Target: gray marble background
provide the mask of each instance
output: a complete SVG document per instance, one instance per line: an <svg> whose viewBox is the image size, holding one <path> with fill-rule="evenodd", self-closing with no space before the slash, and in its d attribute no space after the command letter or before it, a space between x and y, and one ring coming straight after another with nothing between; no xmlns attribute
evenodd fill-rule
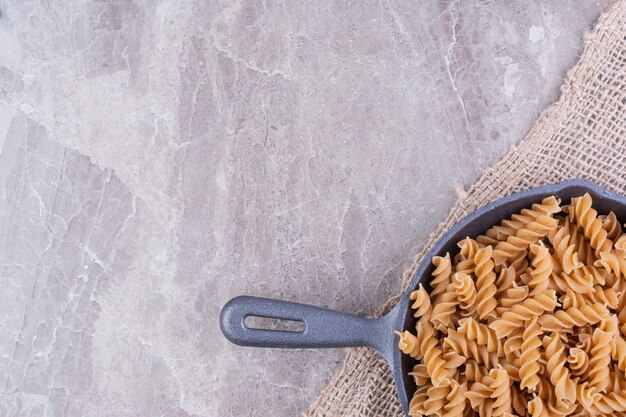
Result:
<svg viewBox="0 0 626 417"><path fill-rule="evenodd" d="M217 320L221 306L234 295L249 294L305 302L363 315L370 314L400 287L401 272L465 187L523 136L540 111L558 96L558 86L580 51L581 35L603 10L595 1L490 1L368 2L358 5L340 1L42 1L0 0L0 414L4 416L296 416L315 396L344 357L343 350L313 351L261 350L232 346L221 336Z"/></svg>

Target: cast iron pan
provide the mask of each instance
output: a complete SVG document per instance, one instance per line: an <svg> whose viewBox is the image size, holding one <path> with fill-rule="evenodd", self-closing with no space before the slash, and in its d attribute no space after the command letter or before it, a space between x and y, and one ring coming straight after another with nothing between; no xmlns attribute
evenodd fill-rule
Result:
<svg viewBox="0 0 626 417"><path fill-rule="evenodd" d="M413 370L414 360L400 352L397 346L398 338L393 331L415 330L416 321L409 307L409 295L420 283L429 284L433 267L430 261L436 255L442 256L449 251L452 257L459 251L456 243L467 236L474 237L485 232L491 226L550 195L555 195L564 202L569 202L570 198L589 192L593 198L595 208L602 214L613 210L619 219L626 219L626 197L609 192L587 180L575 179L523 191L500 199L477 210L453 226L434 246L419 266L401 300L389 313L379 319L370 319L312 306L277 300L245 296L236 297L228 302L221 311L220 323L223 334L233 343L244 346L283 348L331 348L365 346L375 350L386 359L391 368L404 411L408 416L408 404L416 388L413 378L407 374ZM244 320L249 316L282 319L304 322L305 329L300 332L253 329L245 327Z"/></svg>

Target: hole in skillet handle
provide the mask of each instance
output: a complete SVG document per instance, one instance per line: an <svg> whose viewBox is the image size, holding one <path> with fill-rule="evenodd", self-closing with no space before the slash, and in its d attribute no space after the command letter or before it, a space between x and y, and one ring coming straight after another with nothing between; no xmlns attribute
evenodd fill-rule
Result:
<svg viewBox="0 0 626 417"><path fill-rule="evenodd" d="M304 322L299 320L292 320L258 316L252 315L247 315L244 320L244 324L246 328L251 329L275 331L283 331L297 333L303 333L306 327Z"/></svg>

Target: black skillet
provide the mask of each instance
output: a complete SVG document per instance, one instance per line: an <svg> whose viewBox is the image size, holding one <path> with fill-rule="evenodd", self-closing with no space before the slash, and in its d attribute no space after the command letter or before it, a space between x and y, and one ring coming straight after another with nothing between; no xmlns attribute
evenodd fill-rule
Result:
<svg viewBox="0 0 626 417"><path fill-rule="evenodd" d="M555 195L564 202L588 192L593 197L594 207L602 214L613 210L619 219L626 219L626 197L608 191L586 180L576 179L530 189L497 200L475 211L460 221L444 234L425 257L412 278L407 290L396 306L382 318L370 319L312 306L278 300L245 296L236 297L228 302L221 311L220 324L223 334L233 343L244 346L283 348L331 348L364 346L372 348L385 358L392 370L398 393L406 415L408 416L408 404L416 388L413 378L408 373L412 371L414 360L400 352L397 346L398 338L393 331L415 330L415 319L409 306L409 295L420 283L427 284L430 280L433 267L430 261L433 256L443 256L447 251L453 255L458 251L457 242L468 236L474 237L484 232L490 227L550 195ZM249 316L254 316L304 322L304 330L300 332L254 329L246 327L244 320Z"/></svg>

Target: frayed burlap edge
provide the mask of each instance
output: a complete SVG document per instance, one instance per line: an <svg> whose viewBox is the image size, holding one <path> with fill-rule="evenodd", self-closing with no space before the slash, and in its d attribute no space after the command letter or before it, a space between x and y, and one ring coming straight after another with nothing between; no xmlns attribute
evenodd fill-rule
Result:
<svg viewBox="0 0 626 417"><path fill-rule="evenodd" d="M469 213L493 200L520 190L573 178L585 178L614 191L624 193L626 188L626 3L622 0L616 3L599 18L594 28L583 36L583 51L579 61L567 74L560 99L544 111L522 141L497 163L487 169L475 184L454 204L448 217L432 234L403 277L402 292L391 298L380 310L379 314L389 310L399 299L424 255L443 232ZM389 369L385 361L368 348L349 349L341 368L333 377L311 406L302 415L307 417L332 416L368 417L373 416L402 416L402 410Z"/></svg>

